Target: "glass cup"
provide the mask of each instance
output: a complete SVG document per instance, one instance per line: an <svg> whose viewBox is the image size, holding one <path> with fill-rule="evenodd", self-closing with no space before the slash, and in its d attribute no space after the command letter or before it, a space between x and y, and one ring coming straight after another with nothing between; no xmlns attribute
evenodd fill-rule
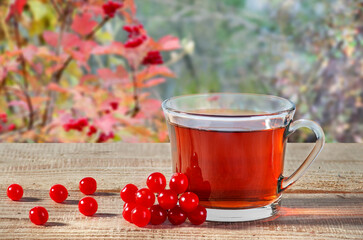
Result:
<svg viewBox="0 0 363 240"><path fill-rule="evenodd" d="M301 177L323 148L325 138L321 127L311 120L300 120L292 121L296 106L289 100L274 96L253 94L231 93L212 93L181 96L168 99L163 102L162 107L167 121L170 137L172 156L172 167L174 172L180 172L187 175L189 182L188 190L198 194L201 204L207 208L207 221L231 222L248 221L266 218L275 215L278 211L280 204L281 193ZM298 129L303 127L311 129L315 134L317 139L314 147L308 156L298 169L289 177L283 177L284 158L287 138Z"/></svg>

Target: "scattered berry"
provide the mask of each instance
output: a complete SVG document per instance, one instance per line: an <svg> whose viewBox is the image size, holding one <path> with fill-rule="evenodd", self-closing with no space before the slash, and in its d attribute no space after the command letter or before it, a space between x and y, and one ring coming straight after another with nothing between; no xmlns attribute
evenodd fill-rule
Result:
<svg viewBox="0 0 363 240"><path fill-rule="evenodd" d="M155 197L154 193L153 193L147 188L143 188L139 190L136 193L135 201L137 205L138 204L144 206L148 208L152 206L153 205L155 201Z"/></svg>
<svg viewBox="0 0 363 240"><path fill-rule="evenodd" d="M169 183L169 188L178 194L182 193L186 191L188 186L188 179L186 175L182 173L174 173Z"/></svg>
<svg viewBox="0 0 363 240"><path fill-rule="evenodd" d="M137 205L133 202L129 202L131 203L125 203L123 208L123 212L122 214L124 219L131 223L132 223L131 217L131 213L132 211L136 206Z"/></svg>
<svg viewBox="0 0 363 240"><path fill-rule="evenodd" d="M153 225L159 225L166 221L167 216L167 212L159 205L154 205L150 208L151 220L150 218L150 223Z"/></svg>
<svg viewBox="0 0 363 240"><path fill-rule="evenodd" d="M195 225L199 225L205 222L207 216L207 212L205 208L203 206L199 205L198 204L197 208L192 211L193 212L188 213L188 218L191 223Z"/></svg>
<svg viewBox="0 0 363 240"><path fill-rule="evenodd" d="M61 203L66 200L68 196L68 192L66 188L63 185L57 184L53 186L52 186L49 192L49 194L52 200L58 203Z"/></svg>
<svg viewBox="0 0 363 240"><path fill-rule="evenodd" d="M17 201L21 199L23 195L23 189L20 185L16 184L12 184L8 187L7 191L7 195L11 200L16 201Z"/></svg>
<svg viewBox="0 0 363 240"><path fill-rule="evenodd" d="M147 207L139 205L138 205L132 210L131 215L131 219L134 224L140 227L143 227L147 225L150 221L151 215L149 210Z"/></svg>
<svg viewBox="0 0 363 240"><path fill-rule="evenodd" d="M84 215L86 216L90 216L94 215L97 211L98 207L98 203L97 202L94 198L90 197L85 197L81 199L78 204L79 211Z"/></svg>
<svg viewBox="0 0 363 240"><path fill-rule="evenodd" d="M94 193L96 191L97 187L97 183L95 179L91 177L85 177L87 178L83 178L79 183L79 188L82 193L86 195L90 195Z"/></svg>
<svg viewBox="0 0 363 240"><path fill-rule="evenodd" d="M185 222L187 215L179 206L176 206L168 212L168 220L174 225L179 225Z"/></svg>
<svg viewBox="0 0 363 240"><path fill-rule="evenodd" d="M164 175L158 172L154 172L156 173L152 173L147 179L147 183L146 181L148 187L151 191L155 193L159 193L165 189L166 183L166 179Z"/></svg>
<svg viewBox="0 0 363 240"><path fill-rule="evenodd" d="M127 203L134 202L135 202L136 193L138 190L138 188L133 184L128 184L121 190L120 195L123 201Z"/></svg>
<svg viewBox="0 0 363 240"><path fill-rule="evenodd" d="M166 189L167 190L161 191L157 198L160 206L164 209L167 210L174 208L176 205L178 200L178 196L177 195L174 191Z"/></svg>
<svg viewBox="0 0 363 240"><path fill-rule="evenodd" d="M29 211L29 218L31 221L33 223L37 225L42 225L46 223L48 219L48 212L44 207L38 206L33 208Z"/></svg>
<svg viewBox="0 0 363 240"><path fill-rule="evenodd" d="M182 209L186 212L191 212L195 209L196 209L199 204L199 200L198 196L194 193L190 192L186 192L182 194L179 199L179 204Z"/></svg>

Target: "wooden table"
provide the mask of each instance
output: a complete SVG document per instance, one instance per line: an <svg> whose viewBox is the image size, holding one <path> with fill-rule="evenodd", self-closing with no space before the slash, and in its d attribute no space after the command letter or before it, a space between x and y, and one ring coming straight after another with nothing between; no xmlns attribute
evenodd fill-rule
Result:
<svg viewBox="0 0 363 240"><path fill-rule="evenodd" d="M176 227L168 223L158 226L150 226L139 228L125 221L122 217L122 201L119 196L120 189L126 184L131 182L143 187L149 172L161 171L167 176L171 175L170 153L169 144L135 144L113 143L109 144L0 144L0 239L86 239L90 238L159 239L243 239L363 239L363 144L327 144L319 157L303 178L284 193L281 212L275 220L238 223L205 223L200 226L194 226L189 223ZM98 190L95 197L99 204L98 213L93 217L85 217L78 212L77 201L84 196L78 190L79 180L87 176L94 176L98 182ZM285 168L285 175L292 172L301 162L311 147L309 144L288 144ZM46 226L34 226L28 219L28 213L31 208L38 205L46 207L50 216ZM64 204L56 204L49 197L48 192L51 186L58 183L65 185L68 189L70 195ZM14 182L24 186L24 198L17 202L9 200L6 195L6 188Z"/></svg>

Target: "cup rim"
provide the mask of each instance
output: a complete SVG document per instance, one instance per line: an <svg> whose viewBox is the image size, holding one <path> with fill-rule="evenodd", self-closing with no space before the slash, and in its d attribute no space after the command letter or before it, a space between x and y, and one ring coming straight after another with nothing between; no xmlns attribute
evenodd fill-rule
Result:
<svg viewBox="0 0 363 240"><path fill-rule="evenodd" d="M195 116L202 117L225 118L245 118L258 117L278 115L295 111L296 107L294 103L288 99L281 97L273 95L262 94L250 93L240 93L220 92L215 93L204 93L192 94L188 94L177 96L172 97L167 99L162 102L162 109L171 112L178 114ZM275 99L282 101L287 102L290 106L279 111L269 113L259 114L244 114L238 115L240 114L232 115L219 115L203 113L198 113L180 110L167 106L168 102L176 99L188 97L199 96L212 96L214 95L244 95L257 96Z"/></svg>

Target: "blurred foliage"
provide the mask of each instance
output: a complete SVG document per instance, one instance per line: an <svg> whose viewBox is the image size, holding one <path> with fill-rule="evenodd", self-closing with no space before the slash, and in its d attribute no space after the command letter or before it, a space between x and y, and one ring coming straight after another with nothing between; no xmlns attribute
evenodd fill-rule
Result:
<svg viewBox="0 0 363 240"><path fill-rule="evenodd" d="M179 77L158 87L163 98L181 94L204 92L228 91L233 92L247 92L279 95L289 99L296 103L297 109L295 119L305 118L317 121L324 129L328 142L363 142L363 1L343 0L312 0L308 1L298 0L231 0L221 1L199 0L172 1L166 0L152 0L146 1L136 0L140 6L138 15L145 23L146 28L157 36L169 33L179 36L186 45L195 50L172 67ZM307 131L301 131L288 138L292 141L313 141L313 135Z"/></svg>
<svg viewBox="0 0 363 240"><path fill-rule="evenodd" d="M50 46L52 34L62 31L57 11L51 3L55 2L64 8L69 1L73 4L71 17L67 20L69 36L77 35L84 42L82 24L75 30L70 28L76 15L89 11L93 14L92 20L100 24L104 17L101 6L107 1L99 0L70 1L52 0L1 0L0 5L0 111L0 140L19 141L96 141L106 132L113 133L110 140L135 141L166 141L166 129L160 108L160 100L177 95L204 92L245 92L278 95L289 99L296 103L297 109L295 119L305 118L317 121L324 129L328 142L363 142L363 2L356 0L224 0L187 0L181 1L159 0L135 0L137 11L131 0L125 0L127 6L118 13L113 20L106 23L92 37L96 50L90 49L80 54L78 48L55 50L60 47ZM154 39L163 39L161 45L175 44L178 39L165 37L168 33L178 36L181 40L182 51L170 51L161 53L167 64L178 77L174 79L168 79L173 75L167 71L161 74L166 79L147 74L142 66L135 73L143 74L145 83L138 89L140 104L134 102L135 88L132 83L133 72L130 66L130 53L124 54L123 44L129 39L122 27L126 24L135 24L141 22ZM18 18L20 41L15 40L14 19L6 22L9 6L13 2L26 2L22 16ZM97 124L97 133L90 138L85 130L66 132L64 126L73 126L71 120L77 121L86 117L89 127ZM54 114L45 123L43 118L50 92L56 97ZM51 78L57 69L56 62L63 64L68 53L73 59L66 67L59 82ZM304 130L288 138L292 141L313 141L313 134ZM21 54L25 55L25 62L36 56L35 66L26 64L25 68L29 73L27 83L23 79ZM27 85L30 102L34 102L34 129L29 130L30 113L25 94ZM120 106L108 118L113 101L120 101ZM149 50L158 50L152 41ZM139 57L146 55L147 49L139 52ZM139 119L135 117L135 109L140 110ZM112 130L106 125L107 121L111 122ZM74 93L85 91L81 96ZM113 81L122 81L113 86ZM123 51L114 51L115 47ZM98 102L94 107L91 103Z"/></svg>
<svg viewBox="0 0 363 240"><path fill-rule="evenodd" d="M133 0L112 1L94 0L83 1L43 0L13 0L0 3L0 142L102 142L111 141L144 142L163 142L167 140L167 129L160 109L161 101L156 94L152 94L152 88L175 76L168 67L164 65L160 52L168 52L173 51L175 56L184 55L183 51L174 52L181 47L178 38L168 35L155 39L151 36L136 17L136 6Z"/></svg>

